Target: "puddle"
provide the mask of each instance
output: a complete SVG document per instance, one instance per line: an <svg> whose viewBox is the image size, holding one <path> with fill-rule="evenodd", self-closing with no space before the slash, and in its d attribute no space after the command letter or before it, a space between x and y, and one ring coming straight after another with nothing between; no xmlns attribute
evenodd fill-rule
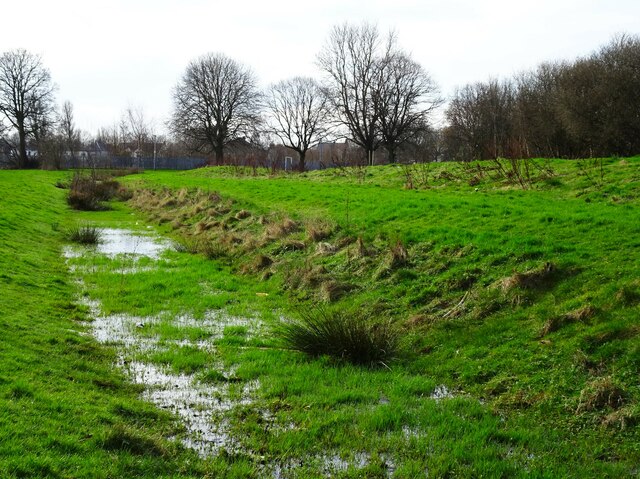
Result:
<svg viewBox="0 0 640 479"><path fill-rule="evenodd" d="M115 256L121 254L139 256L144 256L153 259L159 258L160 254L171 247L171 242L161 239L156 236L138 234L129 230L106 228L101 230L102 234L102 240L97 246L97 252L109 256Z"/></svg>
<svg viewBox="0 0 640 479"><path fill-rule="evenodd" d="M170 249L173 242L145 232L141 233L125 229L113 228L104 228L99 231L101 231L101 242L96 245L88 246L70 245L63 248L63 256L68 259L82 257L89 251L112 257L119 255L125 255L135 257L147 257L151 259L158 259L163 251Z"/></svg>
<svg viewBox="0 0 640 479"><path fill-rule="evenodd" d="M363 452L357 452L351 457L346 459L337 454L328 454L311 456L303 460L297 459L293 459L283 463L274 465L271 475L273 479L284 479L290 477L294 472L311 463L319 463L320 471L323 477L333 477L338 474L343 473L351 469L360 470L369 465L371 458L370 454ZM391 475L395 469L395 465L390 466L387 462L387 477L391 477Z"/></svg>
<svg viewBox="0 0 640 479"><path fill-rule="evenodd" d="M260 386L258 380L243 384L240 394L231 395L229 383L205 384L197 380L195 375L173 373L163 367L139 360L144 353L161 351L171 345L198 347L202 349L214 349L213 345L208 341L191 342L187 340L165 341L153 336L148 337L138 334L138 330L149 324L155 324L166 319L136 317L122 314L101 315L99 302L84 298L81 302L89 308L93 320L90 325L94 336L99 342L115 345L118 349L118 365L134 383L145 386L142 398L177 415L185 426L187 434L182 441L185 446L195 450L204 457L215 455L223 449L230 453L242 451L240 442L231 436L229 420L224 415L239 406L253 405L253 395ZM186 325L215 327L221 334L228 324L239 324L239 318L227 317L219 313L213 313L210 317L202 321L186 315L175 318L174 325ZM225 378L234 376L233 368L225 370L220 363L217 368ZM221 324L215 324L215 318L222 320ZM244 320L242 324L250 324L250 320Z"/></svg>
<svg viewBox="0 0 640 479"><path fill-rule="evenodd" d="M437 401L444 399L449 399L455 397L454 393L448 389L445 385L438 385L431 394L430 398Z"/></svg>

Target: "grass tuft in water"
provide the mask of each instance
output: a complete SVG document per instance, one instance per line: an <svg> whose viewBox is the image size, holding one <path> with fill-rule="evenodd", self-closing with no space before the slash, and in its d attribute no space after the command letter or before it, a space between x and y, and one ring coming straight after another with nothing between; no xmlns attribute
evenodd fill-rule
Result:
<svg viewBox="0 0 640 479"><path fill-rule="evenodd" d="M99 244L102 240L102 232L98 227L87 225L76 225L67 230L66 237L69 241L80 244L87 245L92 245Z"/></svg>

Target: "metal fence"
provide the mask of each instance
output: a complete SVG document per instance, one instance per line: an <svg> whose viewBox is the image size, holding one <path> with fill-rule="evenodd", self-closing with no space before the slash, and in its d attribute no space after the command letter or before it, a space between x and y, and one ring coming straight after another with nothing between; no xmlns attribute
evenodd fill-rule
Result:
<svg viewBox="0 0 640 479"><path fill-rule="evenodd" d="M97 168L101 169L105 168L126 169L135 168L149 170L157 169L172 170L186 170L198 168L206 165L207 160L203 158L193 158L189 157L175 158L141 158L105 156L89 158L85 157L72 159L68 158L63 161L62 167L66 169L71 168Z"/></svg>

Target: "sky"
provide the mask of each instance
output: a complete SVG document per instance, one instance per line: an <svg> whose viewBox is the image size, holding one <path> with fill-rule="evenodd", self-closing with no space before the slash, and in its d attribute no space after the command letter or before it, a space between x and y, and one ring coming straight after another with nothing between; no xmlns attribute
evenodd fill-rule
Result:
<svg viewBox="0 0 640 479"><path fill-rule="evenodd" d="M428 71L446 99L467 83L507 77L533 68L543 61L571 59L590 54L619 33L640 34L640 0L538 0L534 1L502 0L404 0L382 1L323 0L318 2L286 0L257 1L249 0L99 0L23 0L9 2L1 7L0 53L20 47L40 56L57 87L56 96L59 103L69 101L73 104L77 126L91 134L104 127L117 123L127 108L142 109L157 133L163 133L171 110L171 94L190 61L208 52L221 52L250 67L262 86L298 75L322 76L316 65L316 59L333 26L345 23L359 24L365 21L376 25L381 32L396 31L399 45Z"/></svg>

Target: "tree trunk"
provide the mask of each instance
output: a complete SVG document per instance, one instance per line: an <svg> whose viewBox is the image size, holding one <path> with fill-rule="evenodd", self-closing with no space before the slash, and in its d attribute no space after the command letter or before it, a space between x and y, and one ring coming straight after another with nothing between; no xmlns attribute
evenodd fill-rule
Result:
<svg viewBox="0 0 640 479"><path fill-rule="evenodd" d="M394 145L387 145L388 155L388 159L390 164L395 164L396 162L396 149Z"/></svg>
<svg viewBox="0 0 640 479"><path fill-rule="evenodd" d="M300 172L304 172L305 170L305 162L306 152L300 152L299 150L299 163L298 168Z"/></svg>
<svg viewBox="0 0 640 479"><path fill-rule="evenodd" d="M224 161L224 146L222 145L216 145L215 150L214 148L215 162L216 166L223 165Z"/></svg>
<svg viewBox="0 0 640 479"><path fill-rule="evenodd" d="M23 121L19 121L18 124L19 148L18 168L26 168L28 165L28 160L26 148L26 135Z"/></svg>
<svg viewBox="0 0 640 479"><path fill-rule="evenodd" d="M373 166L374 162L374 150L370 149L368 149L367 152L367 162L368 166Z"/></svg>

